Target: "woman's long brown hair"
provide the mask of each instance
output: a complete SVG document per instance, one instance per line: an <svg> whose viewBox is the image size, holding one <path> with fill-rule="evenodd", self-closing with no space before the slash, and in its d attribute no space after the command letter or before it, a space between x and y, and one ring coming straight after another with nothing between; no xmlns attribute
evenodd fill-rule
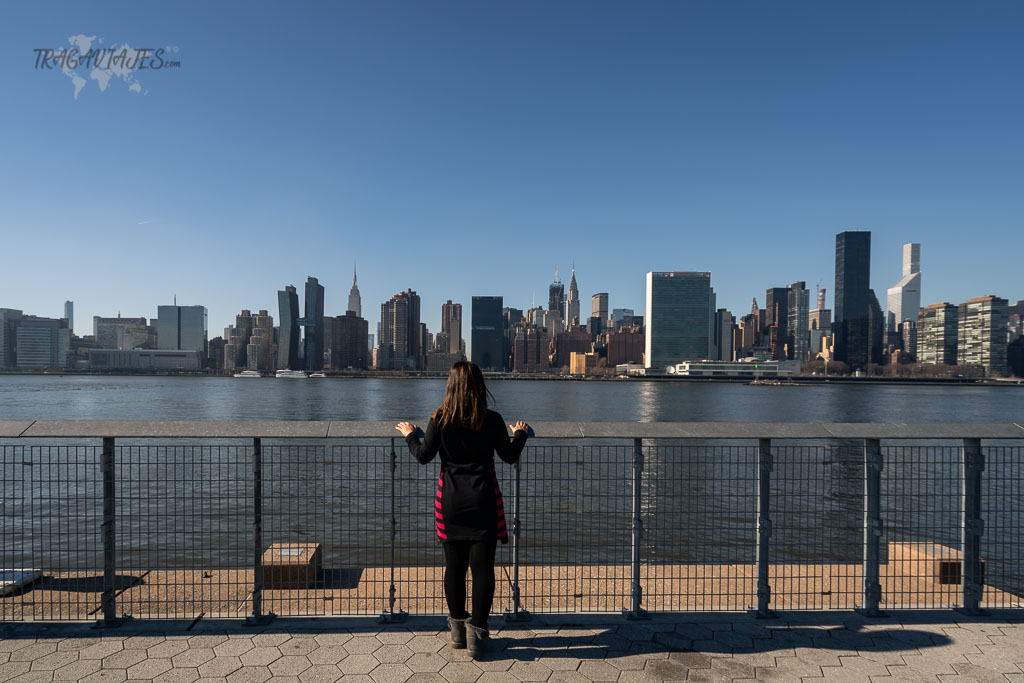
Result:
<svg viewBox="0 0 1024 683"><path fill-rule="evenodd" d="M454 364L450 370L444 399L432 417L438 429L446 427L478 430L483 428L487 410L488 394L482 373L477 365L463 360Z"/></svg>

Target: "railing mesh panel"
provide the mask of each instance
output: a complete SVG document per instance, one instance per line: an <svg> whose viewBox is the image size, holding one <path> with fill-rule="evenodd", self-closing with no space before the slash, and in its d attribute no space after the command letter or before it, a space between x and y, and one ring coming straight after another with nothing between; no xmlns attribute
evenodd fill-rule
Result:
<svg viewBox="0 0 1024 683"><path fill-rule="evenodd" d="M849 609L861 606L861 561L863 557L863 445L853 446L791 446L772 448L774 463L771 491L771 545L769 578L772 586L773 610Z"/></svg>
<svg viewBox="0 0 1024 683"><path fill-rule="evenodd" d="M223 445L160 446L128 446L115 448L117 561L118 573L118 613L147 618L193 618L197 616L238 618L247 614L252 583L252 525L253 513L251 447Z"/></svg>
<svg viewBox="0 0 1024 683"><path fill-rule="evenodd" d="M331 445L302 444L263 446L263 514L264 578L263 611L283 615L309 615L380 614L387 603L389 580L391 465L390 447L385 445L368 446L352 444ZM320 558L311 556L319 545Z"/></svg>
<svg viewBox="0 0 1024 683"><path fill-rule="evenodd" d="M102 477L98 466L100 448L93 446L0 445L0 464L2 499L0 503L0 570L4 572L5 594L0 600L0 621L17 621L29 619L56 620L95 618L100 610L100 599L103 588L103 558L101 538L102 512ZM30 580L40 571L40 577L23 589L18 582Z"/></svg>
<svg viewBox="0 0 1024 683"><path fill-rule="evenodd" d="M985 449L986 465L982 481L982 518L986 520L981 546L981 557L983 561L983 575L986 587L982 602L982 607L999 608L1024 608L1024 449L1017 447L992 447Z"/></svg>
<svg viewBox="0 0 1024 683"><path fill-rule="evenodd" d="M355 615L445 614L442 550L435 538L433 511L439 459L421 467L410 455L402 439L197 442L118 442L112 452L116 543L113 574L104 574L104 450L95 440L86 445L0 443L0 569L4 570L1 620L100 620L104 585L111 589L117 613L146 618L247 617L258 604L261 612L283 615ZM493 617L514 610L513 587L518 580L521 610L539 613L614 612L632 608L634 524L643 531L638 543L640 607L651 612L745 610L756 608L759 448L756 441L720 442L537 439L528 442L518 473L520 532L516 567L512 544L498 546ZM866 452L863 440L771 444L768 573L774 611L864 607ZM882 609L960 607L963 603L962 574L964 447L947 442L881 443L879 569ZM985 442L981 486L983 608L1024 608L1024 448ZM510 532L515 521L517 468L495 460ZM643 460L636 521L634 515L635 448ZM257 590L257 556L263 568L262 590Z"/></svg>
<svg viewBox="0 0 1024 683"><path fill-rule="evenodd" d="M750 609L755 604L756 578L754 570L756 522L757 452L756 447L668 446L645 445L642 497L643 540L641 558L641 582L644 608L651 611L730 611ZM622 487L628 489L630 476L627 471Z"/></svg>
<svg viewBox="0 0 1024 683"><path fill-rule="evenodd" d="M944 446L894 446L883 448L884 467L881 474L883 531L881 549L882 608L948 608L960 605L960 551L963 448Z"/></svg>

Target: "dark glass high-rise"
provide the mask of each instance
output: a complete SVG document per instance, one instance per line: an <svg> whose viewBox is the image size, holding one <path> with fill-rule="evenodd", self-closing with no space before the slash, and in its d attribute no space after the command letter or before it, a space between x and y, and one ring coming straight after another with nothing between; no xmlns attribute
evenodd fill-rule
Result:
<svg viewBox="0 0 1024 683"><path fill-rule="evenodd" d="M279 330L277 368L295 370L299 369L299 307L297 291L294 286L288 285L284 290L278 291L279 311Z"/></svg>
<svg viewBox="0 0 1024 683"><path fill-rule="evenodd" d="M483 370L500 371L505 370L503 297L499 296L472 296L471 360Z"/></svg>
<svg viewBox="0 0 1024 683"><path fill-rule="evenodd" d="M836 253L834 323L834 359L848 364L851 369L863 369L870 361L871 342L870 287L870 259L871 233L867 231L845 231L836 235Z"/></svg>
<svg viewBox="0 0 1024 683"><path fill-rule="evenodd" d="M319 371L323 369L324 346L324 288L315 277L308 277L305 287L304 315L302 322L304 328L304 352L306 369L312 371Z"/></svg>

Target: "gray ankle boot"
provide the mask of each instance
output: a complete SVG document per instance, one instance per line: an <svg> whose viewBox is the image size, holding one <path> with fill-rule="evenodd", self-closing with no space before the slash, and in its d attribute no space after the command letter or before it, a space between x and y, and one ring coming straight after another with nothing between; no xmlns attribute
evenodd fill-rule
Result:
<svg viewBox="0 0 1024 683"><path fill-rule="evenodd" d="M484 653L487 639L489 638L489 632L486 628L482 628L475 626L467 621L466 626L466 631L468 647L471 658L477 659Z"/></svg>
<svg viewBox="0 0 1024 683"><path fill-rule="evenodd" d="M456 619L448 616L448 624L450 628L451 640L452 649L465 649L467 646L467 630L468 618L462 619Z"/></svg>

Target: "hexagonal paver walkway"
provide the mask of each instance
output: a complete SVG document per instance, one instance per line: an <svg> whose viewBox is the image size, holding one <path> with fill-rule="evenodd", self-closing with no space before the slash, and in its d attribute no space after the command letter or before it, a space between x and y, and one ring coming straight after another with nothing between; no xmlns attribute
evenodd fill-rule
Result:
<svg viewBox="0 0 1024 683"><path fill-rule="evenodd" d="M540 617L514 624L494 619L489 653L479 661L470 660L465 650L452 650L441 618L411 618L406 624L380 625L368 619L279 619L254 628L235 621L131 621L115 629L94 629L91 624L18 623L0 625L0 681L223 681L236 682L290 680L303 683L345 681L438 681L452 683L463 681L831 681L1003 681L1024 683L1024 612L1017 610L970 618L954 612L893 612L886 618L872 619L844 612L780 614L776 619L758 620L744 614L660 615L634 623L613 615L571 615Z"/></svg>

